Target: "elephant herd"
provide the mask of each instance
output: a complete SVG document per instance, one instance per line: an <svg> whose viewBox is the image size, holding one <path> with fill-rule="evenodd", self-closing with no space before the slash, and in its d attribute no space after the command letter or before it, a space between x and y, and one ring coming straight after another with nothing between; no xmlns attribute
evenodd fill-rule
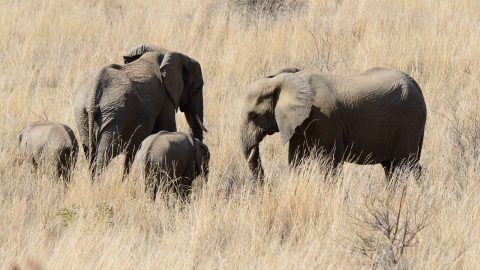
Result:
<svg viewBox="0 0 480 270"><path fill-rule="evenodd" d="M415 80L403 72L382 68L374 68L353 76L332 75L286 68L258 80L249 86L239 123L241 147L250 169L257 180L263 180L264 172L261 163L259 145L265 136L279 132L284 143L289 142L288 161L294 167L307 157L323 155L335 169L345 161L360 164L382 164L388 180L400 166L406 165L420 172L419 162L426 120L426 108L422 92ZM75 118L81 145L88 162L92 177L96 178L115 156L125 153L124 176L134 167L142 172L146 188L154 199L159 186L168 179L171 187L183 194L188 192L193 180L200 175L207 177L210 152L203 142L203 133L206 129L203 124L203 79L201 65L195 60L183 54L154 46L142 44L130 50L124 57L124 65L112 64L87 75L80 84L75 101ZM39 122L31 124L19 134L19 144L22 156L36 167L43 166L56 172L58 176L69 177L75 164L79 147L72 130L65 125L55 122ZM190 134L177 131L175 114L178 109L183 112L191 130Z"/></svg>

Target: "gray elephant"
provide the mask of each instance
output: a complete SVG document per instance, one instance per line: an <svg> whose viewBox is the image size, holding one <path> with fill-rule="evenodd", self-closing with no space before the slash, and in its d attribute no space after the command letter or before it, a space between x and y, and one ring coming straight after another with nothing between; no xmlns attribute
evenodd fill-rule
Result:
<svg viewBox="0 0 480 270"><path fill-rule="evenodd" d="M422 91L414 79L402 72L383 68L374 68L354 76L345 76L321 74L293 69L285 69L254 82L248 91L244 107L241 134L242 149L250 169L256 178L262 178L264 172L260 161L259 144L265 136L280 132L283 143L289 142L289 150L288 161L295 166L297 162L312 154L328 154L334 168L345 161L360 164L382 164L388 180L399 166L407 163L420 171L418 163L421 152L427 113Z"/></svg>
<svg viewBox="0 0 480 270"><path fill-rule="evenodd" d="M175 189L179 194L183 195L187 194L191 187L193 181L197 176L202 175L208 177L210 154L208 148L204 143L188 134L181 132L175 132L161 131L148 137L143 141L139 150L136 155L133 165L136 171L140 173L145 180L145 187L151 198L155 199L157 192L162 180L167 181L176 181L169 183L164 183L165 187Z"/></svg>
<svg viewBox="0 0 480 270"><path fill-rule="evenodd" d="M182 54L147 45L141 45L132 49L130 53L124 56L125 65L114 64L103 68L88 75L80 85L76 99L75 110L75 116L83 148L88 160L93 176L97 176L102 169L109 164L112 158L121 153L125 153L125 173L127 173L133 160L135 152L146 137L161 130L176 131L175 113L178 108L183 111L194 136L200 140L203 139L203 80L200 64L195 60Z"/></svg>
<svg viewBox="0 0 480 270"><path fill-rule="evenodd" d="M57 122L36 122L29 125L21 131L18 137L19 147L22 155L24 159L32 164L35 169L41 168L44 171L53 171L58 178L62 176L68 180L75 165L78 153L78 143L72 130L67 126Z"/></svg>

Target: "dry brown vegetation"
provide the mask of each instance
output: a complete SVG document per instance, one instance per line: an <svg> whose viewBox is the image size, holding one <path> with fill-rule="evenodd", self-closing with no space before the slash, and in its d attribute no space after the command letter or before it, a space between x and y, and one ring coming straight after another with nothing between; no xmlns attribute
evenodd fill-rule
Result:
<svg viewBox="0 0 480 270"><path fill-rule="evenodd" d="M305 1L274 16L231 6L243 2L218 0L106 1L2 0L0 5L0 262L3 267L70 269L224 268L357 268L476 269L480 263L480 122L478 105L480 69L480 2L476 0L450 1L425 0L377 1ZM170 196L163 196L154 205L148 201L141 183L133 177L124 182L120 181L120 160L115 161L101 180L92 186L83 154L79 159L72 182L66 187L45 174L33 174L27 164L17 165L16 135L27 123L43 119L57 120L75 128L72 104L76 87L85 74L107 64L121 62L121 55L129 48L143 41L186 53L200 62L204 70L207 142L212 155L210 181L207 187L195 189L190 203L180 203ZM266 174L266 186L258 187L252 182L240 150L238 121L245 86L266 73L285 66L347 74L378 66L404 70L417 80L423 90L429 112L421 162L426 172L419 185L410 177L396 188L386 186L381 166L346 165L338 176L325 176L325 168L312 159L296 171L288 168L286 149L278 135L267 138L261 147ZM180 114L178 120L180 131L188 128Z"/></svg>

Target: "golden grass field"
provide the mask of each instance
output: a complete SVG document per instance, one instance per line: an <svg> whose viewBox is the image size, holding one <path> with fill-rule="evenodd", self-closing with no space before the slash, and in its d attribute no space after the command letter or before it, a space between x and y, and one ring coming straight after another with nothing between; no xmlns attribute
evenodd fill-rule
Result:
<svg viewBox="0 0 480 270"><path fill-rule="evenodd" d="M277 17L244 12L227 0L98 1L2 0L0 6L0 261L2 268L39 269L245 269L356 269L360 268L437 269L478 269L480 262L480 113L479 105L480 71L480 2L476 0L448 1L426 0L333 1L310 0L299 10L287 12ZM184 204L167 195L151 204L144 193L141 181L133 177L121 182L121 158L115 160L99 182L91 183L85 158L81 152L72 182L66 187L47 174L33 174L28 164L18 164L17 134L27 123L44 119L60 121L75 129L73 103L77 85L86 74L105 65L122 62L122 53L140 43L150 43L185 53L201 63L204 76L206 141L212 154L209 184L195 189L190 202ZM253 182L240 149L239 120L246 85L267 73L286 66L335 73L351 74L377 66L399 69L410 74L422 88L428 111L425 139L421 160L425 173L420 185L410 177L395 189L387 187L381 165L363 166L347 164L338 176L325 176L326 169L312 159L296 171L287 166L287 147L282 144L278 134L265 139L261 148L267 183L259 187ZM183 115L178 115L178 130L188 130Z"/></svg>

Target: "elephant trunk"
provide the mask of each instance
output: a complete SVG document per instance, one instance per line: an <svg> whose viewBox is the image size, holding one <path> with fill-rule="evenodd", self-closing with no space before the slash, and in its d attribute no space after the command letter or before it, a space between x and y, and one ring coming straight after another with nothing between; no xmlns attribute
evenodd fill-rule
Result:
<svg viewBox="0 0 480 270"><path fill-rule="evenodd" d="M181 106L181 111L183 111L185 115L188 124L192 132L193 136L203 142L203 131L206 131L206 129L203 125L203 91L199 91L189 100L185 106Z"/></svg>
<svg viewBox="0 0 480 270"><path fill-rule="evenodd" d="M244 156L247 161L248 166L256 180L262 181L264 176L264 171L261 162L259 144L265 136L264 132L263 132L257 128L253 127L247 123L242 126L241 131L242 129L241 139L242 149Z"/></svg>

